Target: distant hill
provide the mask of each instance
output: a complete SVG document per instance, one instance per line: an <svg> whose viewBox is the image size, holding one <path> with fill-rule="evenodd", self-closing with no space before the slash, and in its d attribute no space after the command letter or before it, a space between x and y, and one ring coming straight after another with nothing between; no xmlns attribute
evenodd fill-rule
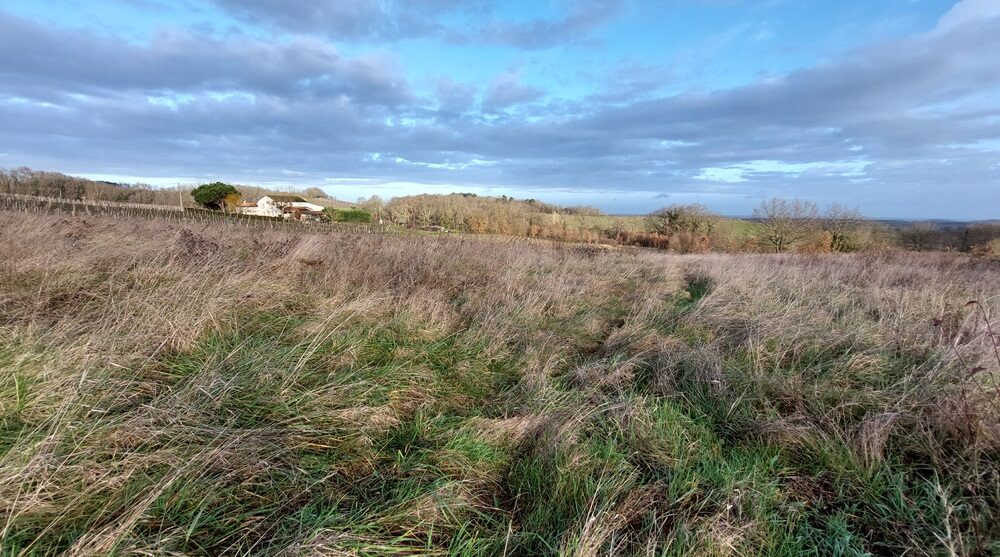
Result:
<svg viewBox="0 0 1000 557"><path fill-rule="evenodd" d="M131 184L99 180L92 180L55 172L41 171L23 167L12 169L0 169L0 192L75 200L106 201L178 206L182 201L185 206L195 205L190 196L191 186L182 186L167 188L157 187L147 184ZM330 197L318 188L308 188L304 190L277 190L250 185L234 184L246 200L253 202L268 194L295 194L305 198L309 201L326 207L349 208L355 204Z"/></svg>

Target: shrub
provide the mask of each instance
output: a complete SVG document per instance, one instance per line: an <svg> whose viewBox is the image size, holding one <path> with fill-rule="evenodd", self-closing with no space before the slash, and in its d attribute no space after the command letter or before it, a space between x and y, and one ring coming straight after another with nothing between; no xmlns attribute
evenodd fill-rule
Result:
<svg viewBox="0 0 1000 557"><path fill-rule="evenodd" d="M329 219L334 222L355 223L368 223L372 222L372 214L365 210L353 208L347 209L326 208L324 211Z"/></svg>
<svg viewBox="0 0 1000 557"><path fill-rule="evenodd" d="M900 239L902 243L907 249L915 251L929 251L935 249L941 245L940 231L937 225L931 222L919 222L910 225L899 231Z"/></svg>
<svg viewBox="0 0 1000 557"><path fill-rule="evenodd" d="M647 225L650 231L662 235L671 235L681 233L686 233L697 236L707 235L711 234L719 217L703 205L694 204L692 205L672 205L658 210L647 217Z"/></svg>

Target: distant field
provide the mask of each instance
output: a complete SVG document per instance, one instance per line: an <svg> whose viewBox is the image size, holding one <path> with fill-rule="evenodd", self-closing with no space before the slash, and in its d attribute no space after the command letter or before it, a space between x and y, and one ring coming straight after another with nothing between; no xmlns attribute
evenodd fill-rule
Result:
<svg viewBox="0 0 1000 557"><path fill-rule="evenodd" d="M629 231L642 231L646 230L645 218L641 216L587 216L569 215L561 214L556 216L539 214L540 217L549 219L555 222L565 222L568 226L576 228L585 228L599 230L612 230L619 229Z"/></svg>
<svg viewBox="0 0 1000 557"><path fill-rule="evenodd" d="M234 222L33 213L0 209L0 493L0 555L574 555L991 555L1000 552L1000 414L997 401L1000 263L957 254L893 252L811 255L689 255L466 235L386 235L299 226L272 229Z"/></svg>
<svg viewBox="0 0 1000 557"><path fill-rule="evenodd" d="M342 209L348 209L356 207L356 204L351 202L343 201L333 198L328 198L306 197L307 201L326 207Z"/></svg>
<svg viewBox="0 0 1000 557"><path fill-rule="evenodd" d="M747 220L728 218L723 218L718 221L717 226L727 234L738 237L752 237L756 232L753 222Z"/></svg>
<svg viewBox="0 0 1000 557"><path fill-rule="evenodd" d="M648 231L647 218L639 215L619 216L604 215L600 216L588 216L566 215L561 214L555 217L551 215L541 215L550 219L566 222L568 226L600 230L619 230L634 232ZM753 224L749 221L737 219L723 218L718 220L716 226L724 233L741 236L748 236L752 234L752 228Z"/></svg>

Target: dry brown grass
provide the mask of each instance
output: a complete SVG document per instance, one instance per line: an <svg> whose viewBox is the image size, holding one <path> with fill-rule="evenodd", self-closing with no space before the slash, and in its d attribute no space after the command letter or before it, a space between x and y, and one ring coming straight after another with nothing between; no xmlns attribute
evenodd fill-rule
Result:
<svg viewBox="0 0 1000 557"><path fill-rule="evenodd" d="M958 255L887 253L847 255L671 255L649 251L603 250L502 238L297 234L216 224L0 214L0 543L5 554L484 554L795 554L806 546L820 551L983 555L997 548L1000 359L994 345L1000 301L1000 263Z"/></svg>

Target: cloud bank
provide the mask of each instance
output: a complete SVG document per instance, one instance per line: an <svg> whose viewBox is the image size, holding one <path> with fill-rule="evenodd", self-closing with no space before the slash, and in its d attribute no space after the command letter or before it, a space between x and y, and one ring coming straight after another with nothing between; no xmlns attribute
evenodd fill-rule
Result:
<svg viewBox="0 0 1000 557"><path fill-rule="evenodd" d="M670 79L669 73L644 75L641 64L606 85L615 94L572 97L525 82L515 67L484 83L464 82L444 72L430 84L411 82L392 49L396 41L417 37L505 44L528 51L581 40L616 16L623 4L590 2L567 5L558 18L500 21L483 2L379 2L363 0L293 3L270 0L213 0L233 17L275 32L218 35L187 29L164 29L139 43L90 30L58 27L0 12L0 167L21 164L72 171L143 176L185 176L271 182L292 176L303 185L350 178L369 183L403 182L577 193L584 197L621 191L632 205L609 208L644 212L664 199L702 200L737 213L772 195L846 201L881 215L987 218L1000 206L1000 57L987 54L1000 51L1000 10L992 0L961 1L925 33L858 47L807 68L721 90L681 90L659 95L649 79ZM456 10L483 15L476 37L458 36L448 20ZM383 45L369 54L348 54L330 37L374 41Z"/></svg>

